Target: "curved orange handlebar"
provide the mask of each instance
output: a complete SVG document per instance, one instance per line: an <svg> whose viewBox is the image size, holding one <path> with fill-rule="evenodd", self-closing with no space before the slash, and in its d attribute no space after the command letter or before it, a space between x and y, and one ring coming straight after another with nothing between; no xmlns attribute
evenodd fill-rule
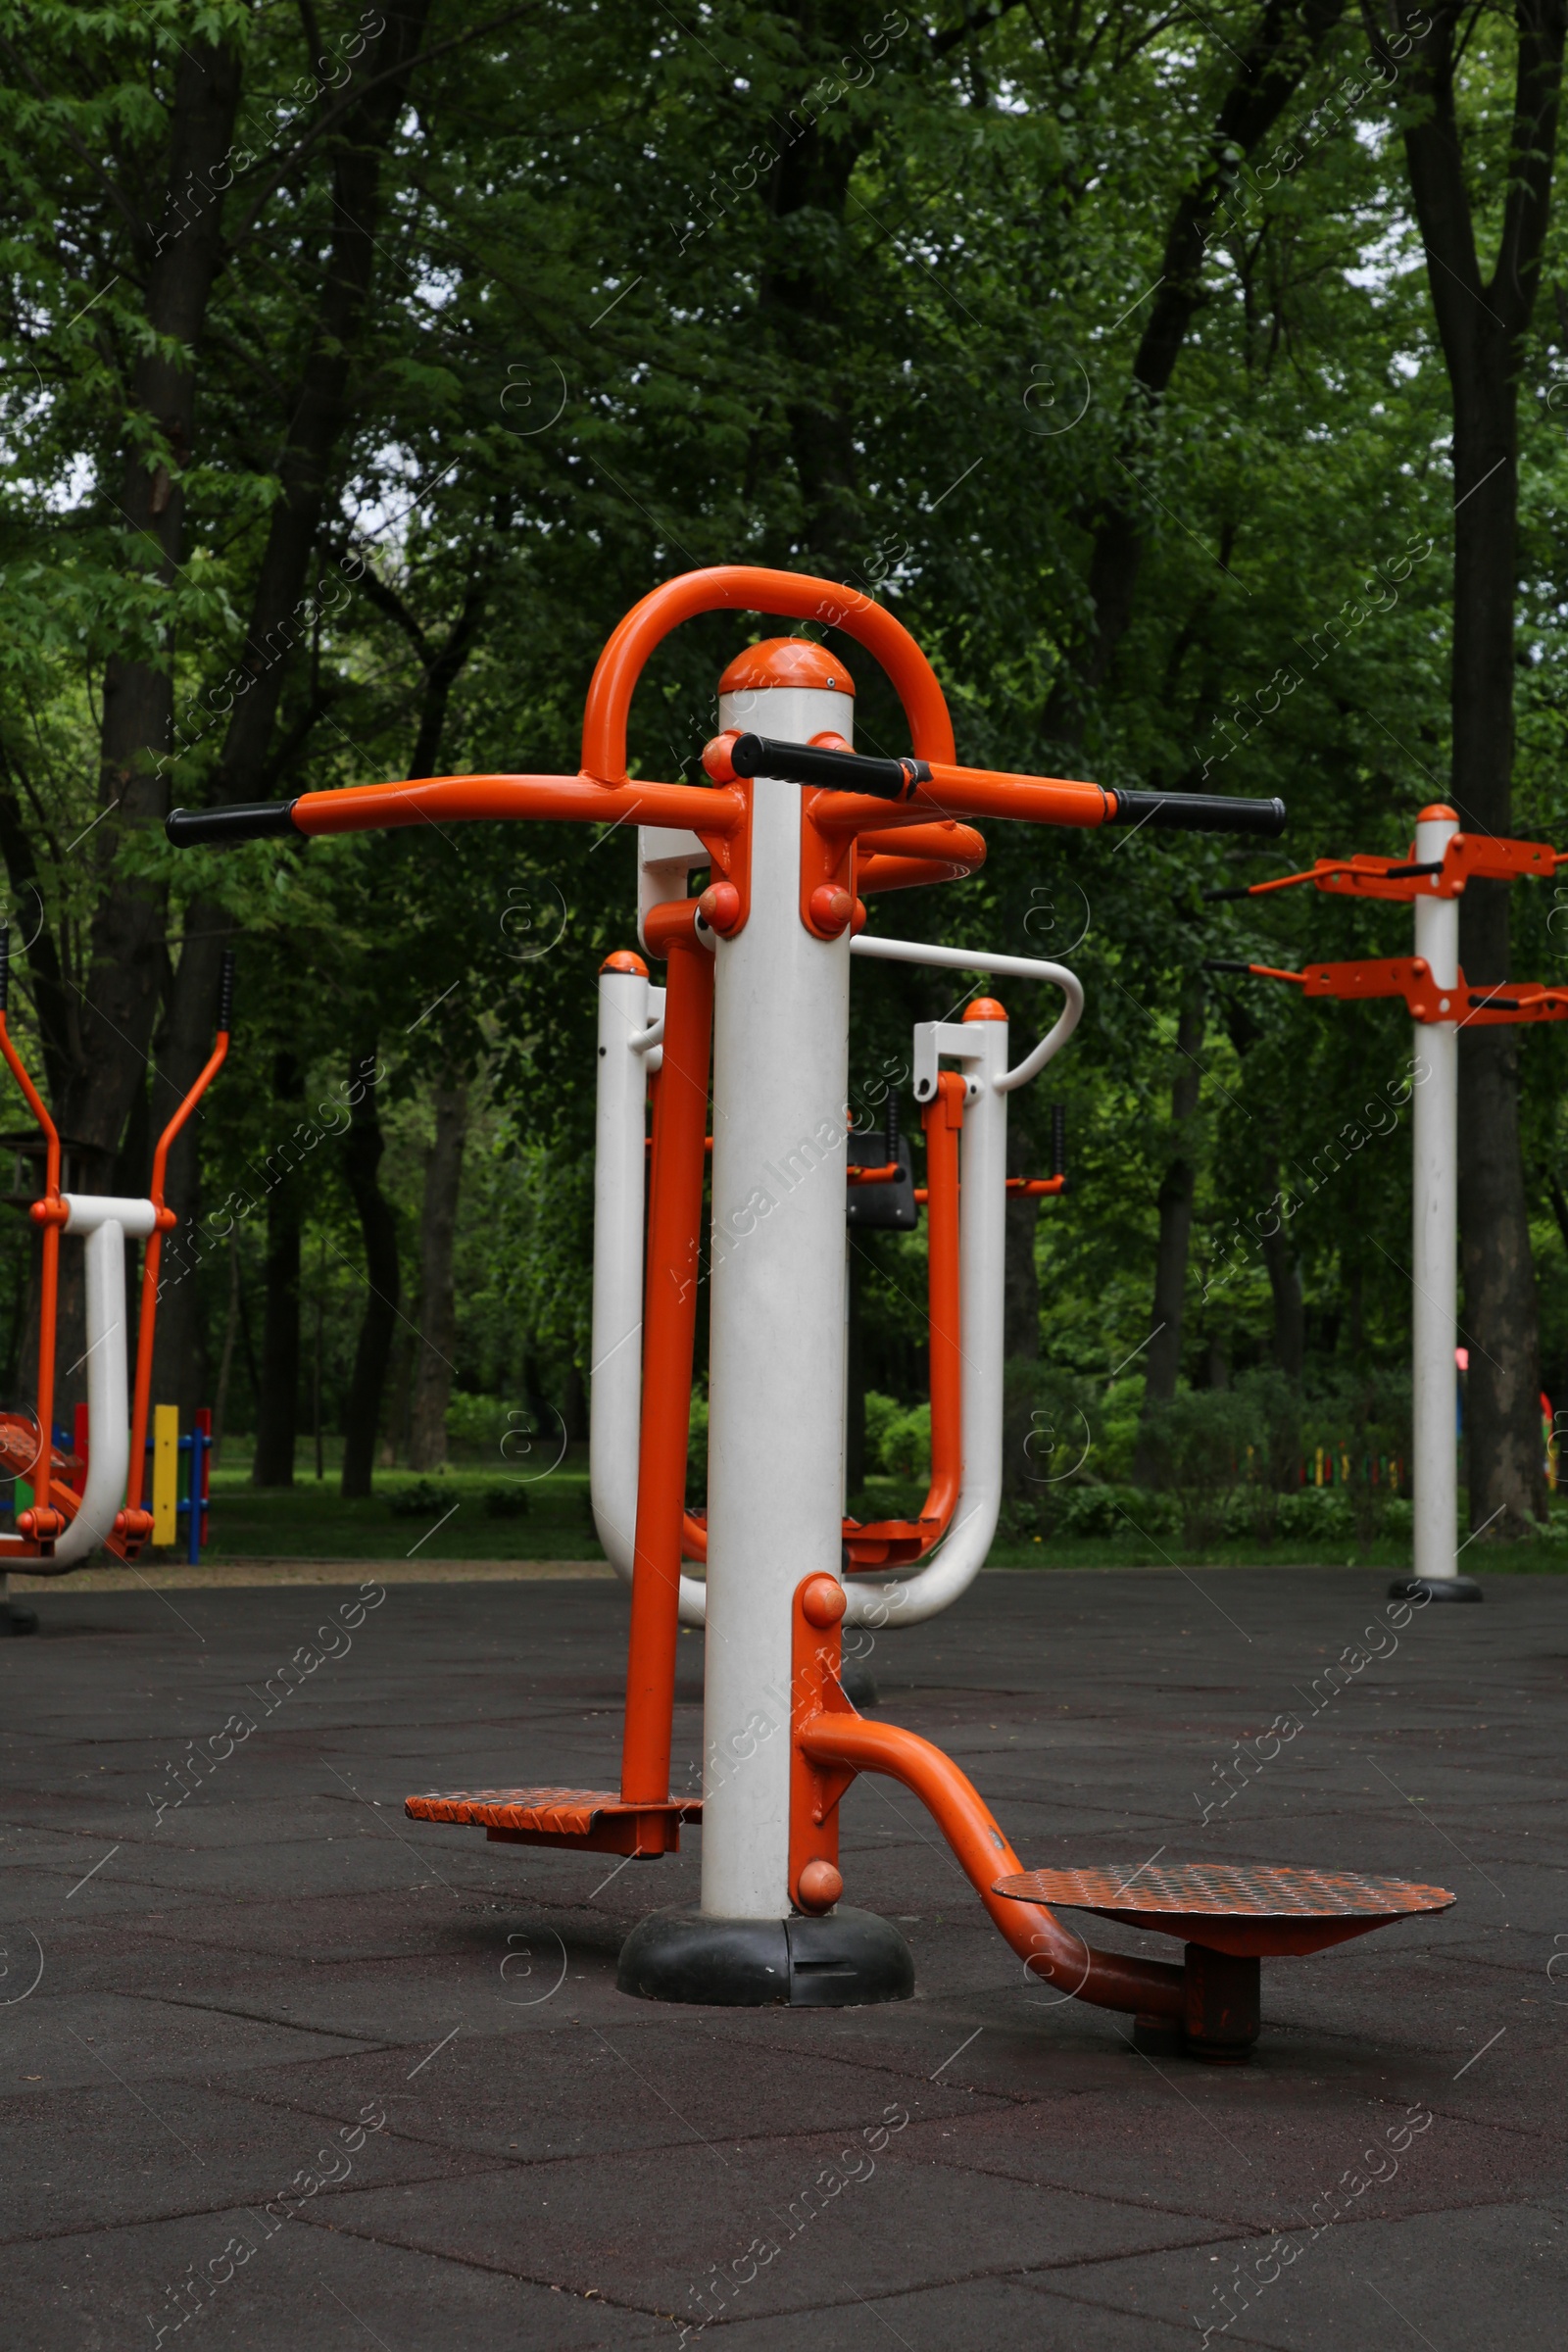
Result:
<svg viewBox="0 0 1568 2352"><path fill-rule="evenodd" d="M686 620L706 612L732 609L816 621L842 629L874 656L897 690L908 721L914 756L929 761L953 762L956 752L948 708L934 669L912 636L893 615L855 590L811 576L747 565L718 565L688 573L664 583L634 606L610 637L596 665L585 708L581 764L587 773L617 781L625 776L627 724L632 695L648 659L664 637Z"/></svg>

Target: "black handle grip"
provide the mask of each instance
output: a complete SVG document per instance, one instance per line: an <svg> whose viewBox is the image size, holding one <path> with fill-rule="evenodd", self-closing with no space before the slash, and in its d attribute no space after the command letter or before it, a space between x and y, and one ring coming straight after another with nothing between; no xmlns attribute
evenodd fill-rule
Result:
<svg viewBox="0 0 1568 2352"><path fill-rule="evenodd" d="M893 1164L900 1159L901 1127L900 1100L896 1091L890 1090L886 1100L885 1112L885 1134L888 1161Z"/></svg>
<svg viewBox="0 0 1568 2352"><path fill-rule="evenodd" d="M218 1033L231 1035L235 958L233 949L224 949L221 959L217 1025Z"/></svg>
<svg viewBox="0 0 1568 2352"><path fill-rule="evenodd" d="M785 743L749 733L740 735L730 748L730 762L736 775L747 777L761 775L803 784L865 794L895 801L907 797L917 783L929 780L929 769L925 762L909 760L876 758L815 746Z"/></svg>
<svg viewBox="0 0 1568 2352"><path fill-rule="evenodd" d="M0 1018L9 1011L10 937L10 923L0 924Z"/></svg>
<svg viewBox="0 0 1568 2352"><path fill-rule="evenodd" d="M1185 793L1124 791L1118 788L1109 797L1113 804L1105 823L1176 829L1258 834L1273 837L1283 832L1288 818L1285 804L1279 799L1262 800Z"/></svg>
<svg viewBox="0 0 1568 2352"><path fill-rule="evenodd" d="M1209 971L1250 974L1255 968L1250 961L1244 960L1220 958L1205 958L1201 969Z"/></svg>
<svg viewBox="0 0 1568 2352"><path fill-rule="evenodd" d="M1066 1111L1064 1102L1056 1102L1052 1105L1052 1176L1065 1176L1066 1170L1065 1154L1066 1145Z"/></svg>
<svg viewBox="0 0 1568 2352"><path fill-rule="evenodd" d="M182 848L203 843L225 845L237 841L280 836L297 837L294 819L295 800L284 802L229 806L197 810L180 808L171 811L165 821L166 836L173 846Z"/></svg>

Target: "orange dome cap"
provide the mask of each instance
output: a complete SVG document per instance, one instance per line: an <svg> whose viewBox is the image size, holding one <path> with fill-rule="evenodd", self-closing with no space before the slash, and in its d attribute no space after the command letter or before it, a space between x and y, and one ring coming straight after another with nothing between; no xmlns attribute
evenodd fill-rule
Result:
<svg viewBox="0 0 1568 2352"><path fill-rule="evenodd" d="M828 690L855 696L854 682L843 661L818 644L804 638L774 638L748 647L732 661L719 679L719 694L783 687Z"/></svg>

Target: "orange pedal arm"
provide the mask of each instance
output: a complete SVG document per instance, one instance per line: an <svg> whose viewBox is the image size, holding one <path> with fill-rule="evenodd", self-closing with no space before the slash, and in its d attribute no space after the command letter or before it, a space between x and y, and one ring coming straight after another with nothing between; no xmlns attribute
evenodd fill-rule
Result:
<svg viewBox="0 0 1568 2352"><path fill-rule="evenodd" d="M846 1520L842 1534L850 1568L879 1568L923 1557L947 1533L962 1483L962 1366L958 1198L958 1142L963 1116L964 1081L957 1072L942 1072L937 1095L923 1107L928 1182L928 1277L929 1383L931 1405L932 1458L929 1486L918 1519L860 1523Z"/></svg>
<svg viewBox="0 0 1568 2352"><path fill-rule="evenodd" d="M46 1147L44 1197L32 1205L35 1221L42 1225L38 1367L35 1396L38 1425L38 1453L30 1474L34 1490L30 1531L41 1541L65 1529L64 1517L56 1530L51 1505L51 1480L60 1231L66 1215L59 1189L61 1152L58 1132L8 1032L10 948L9 925L0 926L0 1049L44 1136Z"/></svg>
<svg viewBox="0 0 1568 2352"><path fill-rule="evenodd" d="M1034 1976L1090 2004L1146 2015L1180 2018L1185 2011L1184 1971L1180 1967L1098 1951L1082 1940L1044 1904L1017 1904L993 1892L996 1880L1010 1872L1012 1849L973 1785L940 1748L899 1726L864 1721L851 1709L838 1683L844 1592L832 1577L804 1579L796 1594L795 1750L801 1769L792 1781L791 1887L796 1899L810 1892L809 1865L825 1863L839 1876L821 1835L851 1780L861 1771L879 1772L908 1788L929 1810L997 1929ZM827 1908L808 1898L802 1908Z"/></svg>
<svg viewBox="0 0 1568 2352"><path fill-rule="evenodd" d="M621 1780L623 1802L667 1803L692 1377L697 1305L713 993L713 956L695 940L695 901L653 911L645 928L651 952L668 956L662 1062L656 1102L648 1237L638 1490Z"/></svg>
<svg viewBox="0 0 1568 2352"><path fill-rule="evenodd" d="M145 1448L149 1412L163 1233L176 1221L164 1205L168 1152L227 1056L231 1034L234 958L232 950L224 950L220 968L220 1001L214 1051L160 1137L153 1160L149 1194L159 1217L144 1249L125 1507L115 1533L123 1541L133 1542L148 1532L138 1524L145 1474Z"/></svg>

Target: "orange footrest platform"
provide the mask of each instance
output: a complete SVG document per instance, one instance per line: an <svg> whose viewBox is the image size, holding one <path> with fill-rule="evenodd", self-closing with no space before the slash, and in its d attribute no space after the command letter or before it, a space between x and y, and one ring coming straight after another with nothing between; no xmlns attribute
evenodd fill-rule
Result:
<svg viewBox="0 0 1568 2352"><path fill-rule="evenodd" d="M632 1855L654 1856L678 1850L681 1822L701 1820L702 1800L693 1796L657 1803L624 1802L617 1792L557 1787L532 1787L412 1795L405 1800L405 1814L413 1819L484 1829L489 1839Z"/></svg>
<svg viewBox="0 0 1568 2352"><path fill-rule="evenodd" d="M1298 1868L1208 1864L1160 1866L1151 1864L1139 1869L1038 1870L1010 1875L996 1882L994 1891L1009 1898L1084 1909L1128 1925L1154 1930L1234 1957L1304 1956L1409 1916L1446 1910L1456 1898L1446 1888L1388 1878Z"/></svg>

